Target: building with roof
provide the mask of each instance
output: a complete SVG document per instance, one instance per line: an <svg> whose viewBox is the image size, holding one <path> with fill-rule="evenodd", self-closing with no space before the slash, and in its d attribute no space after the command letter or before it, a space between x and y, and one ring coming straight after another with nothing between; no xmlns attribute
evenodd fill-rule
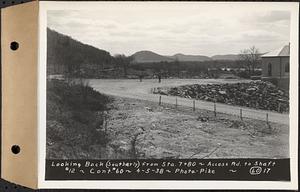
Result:
<svg viewBox="0 0 300 192"><path fill-rule="evenodd" d="M289 83L290 57L290 44L282 47L273 51L267 53L261 56L262 60L262 80L269 81L283 89L288 90L289 90Z"/></svg>

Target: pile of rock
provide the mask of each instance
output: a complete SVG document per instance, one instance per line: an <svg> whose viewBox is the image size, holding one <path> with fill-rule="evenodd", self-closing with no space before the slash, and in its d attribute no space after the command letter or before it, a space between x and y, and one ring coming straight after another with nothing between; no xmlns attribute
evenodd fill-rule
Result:
<svg viewBox="0 0 300 192"><path fill-rule="evenodd" d="M259 109L276 111L281 112L289 112L289 97L288 93L282 90L270 83L262 81L253 81L249 83L220 84L208 84L204 85L198 84L181 86L177 87L167 88L158 88L154 89L153 93L158 94L169 95L202 100L223 103L233 105L249 107Z"/></svg>

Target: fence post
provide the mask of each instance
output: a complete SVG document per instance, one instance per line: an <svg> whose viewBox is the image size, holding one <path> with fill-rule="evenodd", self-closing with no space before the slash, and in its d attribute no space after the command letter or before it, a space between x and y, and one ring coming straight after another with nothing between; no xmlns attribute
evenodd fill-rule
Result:
<svg viewBox="0 0 300 192"><path fill-rule="evenodd" d="M178 103L177 98L176 96L176 100L175 103L176 101L175 106L177 109Z"/></svg>
<svg viewBox="0 0 300 192"><path fill-rule="evenodd" d="M195 100L193 100L193 111L195 111Z"/></svg>
<svg viewBox="0 0 300 192"><path fill-rule="evenodd" d="M242 111L242 109L240 109L240 119L243 120Z"/></svg>
<svg viewBox="0 0 300 192"><path fill-rule="evenodd" d="M267 125L269 122L268 117L268 113L266 113L266 119Z"/></svg>
<svg viewBox="0 0 300 192"><path fill-rule="evenodd" d="M280 111L281 109L281 103L279 103L278 108L278 112L282 112Z"/></svg>
<svg viewBox="0 0 300 192"><path fill-rule="evenodd" d="M216 102L214 102L214 115L216 118Z"/></svg>
<svg viewBox="0 0 300 192"><path fill-rule="evenodd" d="M105 134L107 134L107 128L108 122L107 117L105 117Z"/></svg>
<svg viewBox="0 0 300 192"><path fill-rule="evenodd" d="M102 124L102 129L106 130L105 129L105 127L106 117L105 112L102 112L103 121Z"/></svg>
<svg viewBox="0 0 300 192"><path fill-rule="evenodd" d="M161 105L161 96L159 96L159 105Z"/></svg>
<svg viewBox="0 0 300 192"><path fill-rule="evenodd" d="M105 111L102 113L103 119L102 131L104 128L105 135L107 132L107 123L108 125L107 116L107 112Z"/></svg>

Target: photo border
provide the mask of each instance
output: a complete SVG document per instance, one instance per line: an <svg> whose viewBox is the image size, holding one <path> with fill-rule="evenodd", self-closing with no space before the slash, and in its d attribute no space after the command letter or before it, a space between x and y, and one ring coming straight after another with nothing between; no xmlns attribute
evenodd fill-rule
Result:
<svg viewBox="0 0 300 192"><path fill-rule="evenodd" d="M272 9L287 10L291 12L291 19L290 40L291 44L290 59L290 63L294 63L298 64L299 42L299 19L299 4L296 2L212 2L112 2L108 1L102 2L79 2L71 1L65 2L43 1L39 3L39 49L38 78L38 188L53 188L104 189L297 189L298 187L298 71L299 65L290 65L290 127L289 136L290 166L291 182L271 181L217 181L213 180L207 181L200 180L194 181L188 181L170 180L164 181L154 180L148 181L126 180L105 180L89 181L83 180L79 181L75 180L57 181L45 181L46 143L46 86L47 36L47 10L70 10L97 9L97 7L106 4L149 4L147 3L156 4L179 3L183 4L187 3L207 4L221 5L238 4L245 6L248 4L259 4L258 9L264 6L272 7Z"/></svg>

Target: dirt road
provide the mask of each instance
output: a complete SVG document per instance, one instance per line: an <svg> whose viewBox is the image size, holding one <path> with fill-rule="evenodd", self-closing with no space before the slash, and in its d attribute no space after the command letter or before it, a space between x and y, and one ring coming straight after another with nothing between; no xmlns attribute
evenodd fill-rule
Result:
<svg viewBox="0 0 300 192"><path fill-rule="evenodd" d="M222 79L165 79L160 83L155 79L148 79L141 82L135 79L131 80L125 79L89 79L89 85L99 92L110 95L122 97L158 102L159 100L159 95L151 94L151 89L155 87L165 87L176 86L192 84L202 84L225 83L250 82L248 80ZM235 106L217 103L216 106L216 111L219 112L234 115L240 115L242 112L242 117L244 117L261 120L267 120L271 122L279 123L289 125L289 115L269 111L252 109L250 108ZM209 110L214 111L214 103L205 101L195 100L195 108ZM182 106L193 107L193 100L185 98L177 98L177 103ZM168 96L162 96L161 99L162 103L175 104L176 100L176 97Z"/></svg>

